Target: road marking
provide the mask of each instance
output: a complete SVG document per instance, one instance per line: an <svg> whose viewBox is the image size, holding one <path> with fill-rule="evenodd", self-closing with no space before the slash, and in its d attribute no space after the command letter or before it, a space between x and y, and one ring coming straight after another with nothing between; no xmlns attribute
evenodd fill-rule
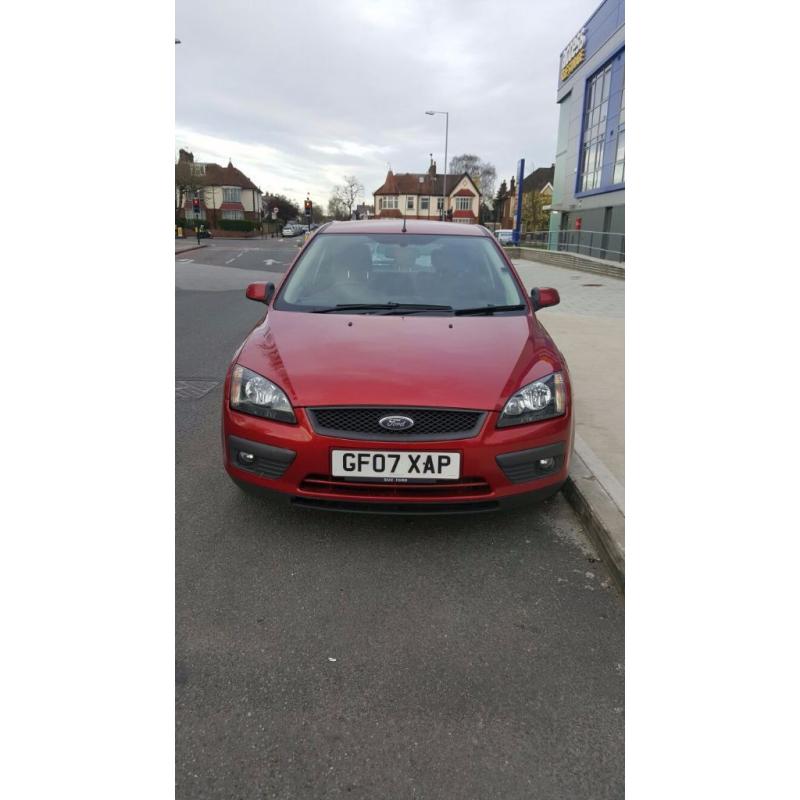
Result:
<svg viewBox="0 0 800 800"><path fill-rule="evenodd" d="M179 263L192 263L193 261L193 259L178 259Z"/></svg>
<svg viewBox="0 0 800 800"><path fill-rule="evenodd" d="M188 400L201 398L207 394L220 384L220 381L214 380L193 379L185 380L176 379L176 399Z"/></svg>
<svg viewBox="0 0 800 800"><path fill-rule="evenodd" d="M240 251L237 255L224 263L229 264L231 263L244 254L244 251Z"/></svg>
<svg viewBox="0 0 800 800"><path fill-rule="evenodd" d="M268 266L274 264L281 264L284 263L273 259L267 259L263 262Z"/></svg>

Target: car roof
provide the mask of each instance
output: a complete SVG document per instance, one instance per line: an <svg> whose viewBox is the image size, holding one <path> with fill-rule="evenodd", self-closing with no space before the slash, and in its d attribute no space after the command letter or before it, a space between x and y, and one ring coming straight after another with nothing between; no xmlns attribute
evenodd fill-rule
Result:
<svg viewBox="0 0 800 800"><path fill-rule="evenodd" d="M319 230L327 234L351 234L355 233L372 234L379 234L402 233L403 219L397 218L339 222L335 221L322 226ZM474 224L461 224L449 222L405 219L406 233L415 234L473 236L490 236L489 232L483 226Z"/></svg>

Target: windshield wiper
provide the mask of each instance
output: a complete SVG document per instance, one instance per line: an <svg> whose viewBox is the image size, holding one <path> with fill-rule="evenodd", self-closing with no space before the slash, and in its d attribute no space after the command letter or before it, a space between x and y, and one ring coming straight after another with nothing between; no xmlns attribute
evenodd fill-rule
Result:
<svg viewBox="0 0 800 800"><path fill-rule="evenodd" d="M430 310L438 310L453 311L452 307L447 305L412 304L392 302L385 303L338 304L336 306L316 309L311 313L325 313L355 311L393 311L397 309Z"/></svg>
<svg viewBox="0 0 800 800"><path fill-rule="evenodd" d="M468 315L491 314L499 312L522 310L527 307L523 304L519 304L515 305L488 306L471 308L454 309L454 315Z"/></svg>
<svg viewBox="0 0 800 800"><path fill-rule="evenodd" d="M383 315L397 314L402 315L415 313L419 313L427 311L440 311L453 312L452 306L448 305L426 304L397 303L392 305L391 309L387 310Z"/></svg>

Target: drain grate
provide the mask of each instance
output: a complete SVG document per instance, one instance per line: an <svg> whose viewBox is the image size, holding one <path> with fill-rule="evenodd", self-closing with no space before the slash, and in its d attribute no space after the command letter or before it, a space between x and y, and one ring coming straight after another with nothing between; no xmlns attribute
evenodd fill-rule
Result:
<svg viewBox="0 0 800 800"><path fill-rule="evenodd" d="M602 287L603 285L604 284L592 283L585 283L581 285L584 287Z"/></svg>
<svg viewBox="0 0 800 800"><path fill-rule="evenodd" d="M180 380L176 379L176 399L184 400L199 399L207 394L220 384L220 381L207 379L196 379Z"/></svg>

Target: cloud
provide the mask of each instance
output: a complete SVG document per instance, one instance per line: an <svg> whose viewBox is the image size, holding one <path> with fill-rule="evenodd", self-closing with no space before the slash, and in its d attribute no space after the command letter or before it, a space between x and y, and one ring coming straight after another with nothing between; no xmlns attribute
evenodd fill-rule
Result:
<svg viewBox="0 0 800 800"><path fill-rule="evenodd" d="M264 190L284 193L299 201L309 192L317 202L326 203L332 188L346 174L355 174L365 186L367 197L383 182L389 162L396 172L425 171L430 152L442 169L444 144L444 119L423 115L429 107L450 111L449 156L470 151L496 166L499 179L510 177L520 156L530 168L554 161L558 113L555 99L559 52L596 8L596 0L568 0L547 6L525 0L506 0L501 7L469 0L456 3L372 2L305 0L300 16L269 4L231 0L223 4L193 0L176 0L176 31L183 44L176 48L176 144L192 150L198 158L225 164L229 158Z"/></svg>

